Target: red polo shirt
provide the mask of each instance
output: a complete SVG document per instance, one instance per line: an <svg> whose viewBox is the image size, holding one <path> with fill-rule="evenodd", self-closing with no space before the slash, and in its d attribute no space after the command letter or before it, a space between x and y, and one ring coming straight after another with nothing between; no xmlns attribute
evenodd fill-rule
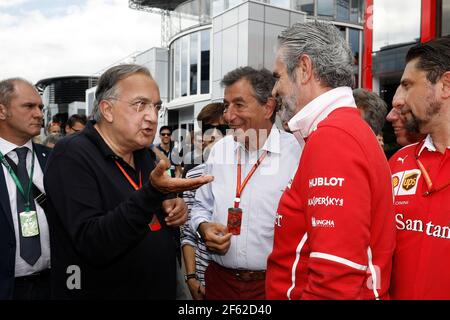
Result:
<svg viewBox="0 0 450 320"><path fill-rule="evenodd" d="M395 201L395 214L397 231L397 246L395 251L390 293L393 299L450 299L450 186L429 195L424 195L429 189L416 160L416 155L430 177L434 188L438 189L450 182L450 149L447 148L444 154L432 150L432 141L430 149L423 146L424 142L405 147L392 156L389 162L392 173Z"/></svg>

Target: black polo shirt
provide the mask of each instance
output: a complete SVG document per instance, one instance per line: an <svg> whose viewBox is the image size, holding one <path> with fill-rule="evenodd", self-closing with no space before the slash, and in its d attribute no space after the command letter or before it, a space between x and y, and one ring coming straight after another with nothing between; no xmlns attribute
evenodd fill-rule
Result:
<svg viewBox="0 0 450 320"><path fill-rule="evenodd" d="M65 138L58 142L48 160L44 180L44 184L48 197L48 205L47 216L50 230L52 275L52 294L54 298L82 298L175 299L175 257L176 247L171 228L166 226L161 208L163 195L150 185L148 178L155 165L155 156L147 148L133 152L136 171L113 152L108 146L93 126L94 122L89 122L83 131ZM133 180L139 182L139 171L142 175L143 187L137 192L118 167L115 161L119 162ZM153 215L157 214L162 228L158 231L151 231L148 225ZM81 289L76 288L75 271L78 266L81 272Z"/></svg>

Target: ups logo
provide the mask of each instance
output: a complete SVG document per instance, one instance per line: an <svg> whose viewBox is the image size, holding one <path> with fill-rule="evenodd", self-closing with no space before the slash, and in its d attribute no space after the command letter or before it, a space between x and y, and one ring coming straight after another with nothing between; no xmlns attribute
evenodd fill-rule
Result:
<svg viewBox="0 0 450 320"><path fill-rule="evenodd" d="M396 188L399 184L399 178L398 176L394 176L392 180L393 186L393 188Z"/></svg>
<svg viewBox="0 0 450 320"><path fill-rule="evenodd" d="M417 182L418 174L416 173L411 173L413 174L406 175L403 181L403 183L402 185L403 189L408 190L412 189L416 184Z"/></svg>

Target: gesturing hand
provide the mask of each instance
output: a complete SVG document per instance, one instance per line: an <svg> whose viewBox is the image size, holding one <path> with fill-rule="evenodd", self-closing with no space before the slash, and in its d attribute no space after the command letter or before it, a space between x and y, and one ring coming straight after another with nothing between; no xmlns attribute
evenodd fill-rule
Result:
<svg viewBox="0 0 450 320"><path fill-rule="evenodd" d="M164 160L160 160L160 161L153 171L150 174L150 181L152 185L162 193L175 193L198 188L203 185L210 182L214 179L212 176L203 176L195 178L189 179L176 178L172 178L165 173L169 167L168 162Z"/></svg>

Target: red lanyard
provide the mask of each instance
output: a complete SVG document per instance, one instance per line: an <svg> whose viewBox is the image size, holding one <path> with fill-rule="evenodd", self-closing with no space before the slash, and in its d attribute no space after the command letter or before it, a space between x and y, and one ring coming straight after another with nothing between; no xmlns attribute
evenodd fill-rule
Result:
<svg viewBox="0 0 450 320"><path fill-rule="evenodd" d="M142 181L141 170L139 173L139 185L137 185L135 181L130 177L124 169L119 163L118 161L115 161L116 164L128 181L133 187L136 191L143 187L142 186ZM158 219L157 218L155 213L152 218L152 220L149 225L150 230L153 231L157 231L161 229L161 226Z"/></svg>
<svg viewBox="0 0 450 320"><path fill-rule="evenodd" d="M127 173L124 169L119 163L118 161L115 161L116 164L128 181L134 188L136 190L140 190L138 189L142 188L142 181L141 172L139 172L139 187L136 183Z"/></svg>
<svg viewBox="0 0 450 320"><path fill-rule="evenodd" d="M427 189L428 189L424 194L424 196L428 196L432 194L440 191L444 189L450 185L450 181L447 182L447 183L436 188L433 187L433 183L431 179L429 174L422 163L419 159L419 153L417 150L415 157L416 162L422 174L427 185ZM425 142L422 143L417 146L418 150L420 150L424 143Z"/></svg>
<svg viewBox="0 0 450 320"><path fill-rule="evenodd" d="M241 195L245 187L250 179L254 173L266 156L268 152L266 151L260 156L244 180L244 181L241 185L241 166L240 149L237 156L238 160L237 169L237 178L236 195L234 203L234 208L239 208L240 198Z"/></svg>

